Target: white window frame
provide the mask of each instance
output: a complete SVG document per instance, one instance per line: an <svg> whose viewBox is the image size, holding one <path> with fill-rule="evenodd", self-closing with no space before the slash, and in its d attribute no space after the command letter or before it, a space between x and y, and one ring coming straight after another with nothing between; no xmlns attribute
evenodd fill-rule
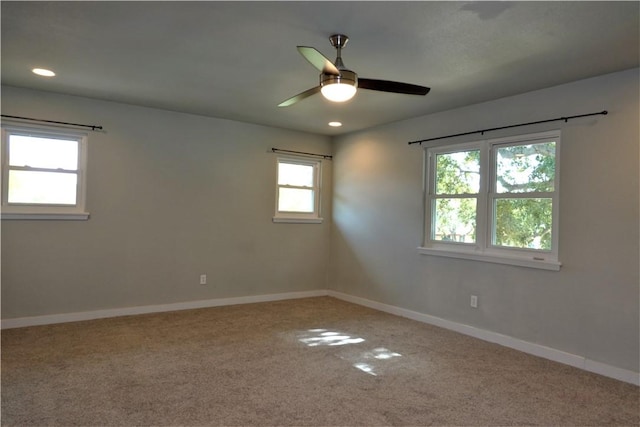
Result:
<svg viewBox="0 0 640 427"><path fill-rule="evenodd" d="M560 153L561 137L560 130L509 137L481 140L470 143L431 147L425 147L424 200L424 222L423 245L417 249L421 254L513 265L559 271L562 263L558 260L559 248ZM431 239L434 217L433 213L435 196L435 158L437 154L458 152L470 150L480 150L480 187L477 196L476 227L476 243L451 242ZM540 198L538 197L552 198L552 233L550 250L526 249L492 245L493 202L500 198ZM496 193L496 152L499 147L531 144L555 140L555 171L553 192Z"/></svg>
<svg viewBox="0 0 640 427"><path fill-rule="evenodd" d="M21 220L26 219L31 220L35 219L58 220L88 220L89 214L86 210L86 186L87 144L88 134L78 131L45 127L35 127L19 125L3 124L1 137L2 141L2 184L1 193L2 219L16 219ZM78 169L74 171L65 170L64 173L77 173L76 203L72 205L8 203L8 194L9 172L12 168L9 164L9 135L18 135L57 139L75 140L78 144ZM51 172L63 172L57 169L50 169ZM28 171L31 168L19 168Z"/></svg>
<svg viewBox="0 0 640 427"><path fill-rule="evenodd" d="M276 172L275 193L275 214L273 218L273 222L288 223L322 223L323 219L320 215L321 211L321 180L322 160L299 156L285 155L276 156L275 168ZM278 206L280 188L299 188L294 186L280 185L278 177L279 163L284 163L308 166L313 166L313 187L299 187L313 190L314 198L314 211L309 213L301 212L297 212L279 211Z"/></svg>

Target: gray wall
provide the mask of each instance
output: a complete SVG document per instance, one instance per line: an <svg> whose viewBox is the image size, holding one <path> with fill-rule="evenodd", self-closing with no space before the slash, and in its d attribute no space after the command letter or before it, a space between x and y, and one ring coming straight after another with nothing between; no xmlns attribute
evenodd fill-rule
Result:
<svg viewBox="0 0 640 427"><path fill-rule="evenodd" d="M583 356L591 360L634 371L639 371L639 140L638 73L636 69L396 123L334 139L334 205L329 285L334 290L484 329ZM562 128L561 163L560 272L420 255L415 249L422 244L423 214L422 198L423 150L417 145L407 146L408 141L518 123L605 110L610 114L571 121L493 132L485 137L495 137ZM469 308L470 294L479 295L479 309ZM456 142L474 140L477 135L445 141Z"/></svg>
<svg viewBox="0 0 640 427"><path fill-rule="evenodd" d="M275 204L275 154L268 152L271 147L310 152L331 153L330 138L243 123L9 87L2 87L2 113L104 126L106 133L89 133L87 205L92 217L87 221L2 221L2 318L11 318L242 296L325 289L330 229L332 161L323 161L324 224L276 224L272 222ZM208 275L208 286L198 285L201 272Z"/></svg>

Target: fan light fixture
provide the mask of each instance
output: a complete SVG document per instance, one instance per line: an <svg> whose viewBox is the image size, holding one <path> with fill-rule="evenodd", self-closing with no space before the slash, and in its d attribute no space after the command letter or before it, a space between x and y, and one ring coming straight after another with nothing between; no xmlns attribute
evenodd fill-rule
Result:
<svg viewBox="0 0 640 427"><path fill-rule="evenodd" d="M356 93L356 87L348 84L338 83L334 83L322 87L321 92L326 99L333 102L344 102L350 100Z"/></svg>
<svg viewBox="0 0 640 427"><path fill-rule="evenodd" d="M320 83L321 87L321 92L324 97L330 101L335 102L344 102L353 98L357 90L357 75L353 72L349 70L340 70L340 76L326 74L322 74Z"/></svg>
<svg viewBox="0 0 640 427"><path fill-rule="evenodd" d="M328 100L334 102L345 102L354 97L358 88L376 91L424 96L429 92L430 88L407 83L384 80L361 78L354 72L346 68L341 57L341 52L348 40L348 36L341 34L333 34L329 39L337 54L334 63L313 47L305 46L297 46L298 52L315 68L321 73L319 77L319 85L291 97L280 103L277 107L287 107L320 92Z"/></svg>

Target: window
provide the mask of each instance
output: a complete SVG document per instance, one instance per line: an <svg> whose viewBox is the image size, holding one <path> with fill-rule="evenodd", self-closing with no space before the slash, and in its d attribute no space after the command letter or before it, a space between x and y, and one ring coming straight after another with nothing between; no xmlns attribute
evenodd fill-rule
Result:
<svg viewBox="0 0 640 427"><path fill-rule="evenodd" d="M560 131L481 141L468 144L430 148L426 149L425 234L421 253L559 270L558 249L559 157Z"/></svg>
<svg viewBox="0 0 640 427"><path fill-rule="evenodd" d="M294 157L277 157L276 209L273 222L322 222L320 215L320 183L321 161Z"/></svg>
<svg viewBox="0 0 640 427"><path fill-rule="evenodd" d="M2 219L87 219L88 215L85 211L85 192L86 134L65 131L7 126L2 128L2 151L3 155L2 172Z"/></svg>

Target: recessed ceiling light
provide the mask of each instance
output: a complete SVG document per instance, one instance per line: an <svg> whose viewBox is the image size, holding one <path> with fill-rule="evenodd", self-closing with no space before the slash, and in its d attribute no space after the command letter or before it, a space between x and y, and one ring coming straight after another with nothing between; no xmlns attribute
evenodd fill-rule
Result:
<svg viewBox="0 0 640 427"><path fill-rule="evenodd" d="M42 76L48 77L52 77L56 75L53 71L46 69L39 68L35 68L31 71L35 74Z"/></svg>
<svg viewBox="0 0 640 427"><path fill-rule="evenodd" d="M338 127L342 126L342 123L337 121L331 121L333 122L329 122L328 125L332 127Z"/></svg>

